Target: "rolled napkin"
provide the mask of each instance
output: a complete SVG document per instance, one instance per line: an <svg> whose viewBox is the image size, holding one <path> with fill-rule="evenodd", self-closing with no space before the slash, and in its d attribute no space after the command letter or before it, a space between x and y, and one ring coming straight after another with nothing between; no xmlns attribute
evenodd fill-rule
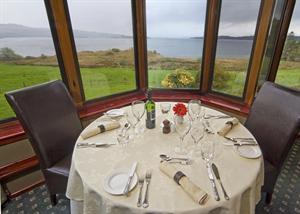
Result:
<svg viewBox="0 0 300 214"><path fill-rule="evenodd" d="M220 136L226 136L227 133L235 126L239 123L239 120L236 118L234 118L226 122L224 126L217 132Z"/></svg>
<svg viewBox="0 0 300 214"><path fill-rule="evenodd" d="M161 164L160 162L160 170L169 177L174 179L175 182L182 187L182 188L193 200L201 205L202 205L206 202L208 198L208 194L202 190L197 186L189 180L189 179L185 174L180 171L178 171L172 166L166 162L162 162Z"/></svg>
<svg viewBox="0 0 300 214"><path fill-rule="evenodd" d="M96 127L95 127L85 130L81 133L81 137L84 139L86 139L96 135L100 133L102 133L106 131L112 130L120 127L120 123L117 121L102 121L101 124Z"/></svg>

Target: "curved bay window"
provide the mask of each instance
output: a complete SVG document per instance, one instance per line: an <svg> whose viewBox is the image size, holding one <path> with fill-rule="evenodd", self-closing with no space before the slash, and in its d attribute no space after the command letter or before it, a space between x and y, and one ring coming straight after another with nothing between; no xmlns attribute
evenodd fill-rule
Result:
<svg viewBox="0 0 300 214"><path fill-rule="evenodd" d="M0 120L14 116L13 112L6 101L4 95L5 92L25 87L34 85L52 80L61 78L59 70L54 46L48 21L44 3L43 1L35 1L31 0L25 1L10 0L8 1L0 1Z"/></svg>
<svg viewBox="0 0 300 214"><path fill-rule="evenodd" d="M102 1L80 0L82 1L69 0L68 4L78 58L85 96L86 100L88 100L134 90L136 89L135 62L134 44L133 33L131 0L125 0Z"/></svg>
<svg viewBox="0 0 300 214"><path fill-rule="evenodd" d="M202 0L184 0L174 1L168 0L164 1L152 0L146 0L147 29L148 81L149 87L153 88L174 89L199 89L200 83L200 74L202 59L203 43L206 9L206 1Z"/></svg>

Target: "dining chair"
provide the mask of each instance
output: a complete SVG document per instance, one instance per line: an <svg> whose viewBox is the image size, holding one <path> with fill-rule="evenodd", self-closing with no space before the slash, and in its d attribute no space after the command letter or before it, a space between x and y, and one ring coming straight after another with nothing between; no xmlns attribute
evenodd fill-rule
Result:
<svg viewBox="0 0 300 214"><path fill-rule="evenodd" d="M283 163L299 131L300 125L300 91L284 87L274 83L269 82L265 82L261 88L254 101L247 119L245 125L256 139L262 151L264 160L264 171L265 169L264 185L262 191L266 193L266 198L265 202L268 204L271 202L275 184Z"/></svg>
<svg viewBox="0 0 300 214"><path fill-rule="evenodd" d="M5 97L12 108L26 133L31 144L39 160L40 166L43 173L50 196L51 204L54 205L57 203L56 194L61 193L65 193L66 189L73 148L78 137L82 130L82 125L76 108L69 93L64 84L61 80L54 81L5 93Z"/></svg>

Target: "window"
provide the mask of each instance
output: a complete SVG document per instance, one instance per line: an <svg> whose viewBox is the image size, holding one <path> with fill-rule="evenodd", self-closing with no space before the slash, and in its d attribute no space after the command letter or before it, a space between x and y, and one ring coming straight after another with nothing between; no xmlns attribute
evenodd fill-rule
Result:
<svg viewBox="0 0 300 214"><path fill-rule="evenodd" d="M5 92L61 78L55 54L55 51L45 8L43 1L31 0L24 1L10 0L0 0L0 120L14 116L13 112L6 101L4 95Z"/></svg>
<svg viewBox="0 0 300 214"><path fill-rule="evenodd" d="M221 10L217 46L214 70L212 86L213 91L219 92L239 97L243 96L248 67L251 55L257 21L261 0L255 0L247 1L245 0L222 0Z"/></svg>
<svg viewBox="0 0 300 214"><path fill-rule="evenodd" d="M282 13L284 6L284 0L277 0L275 6L273 13L273 15L270 28L265 52L261 69L259 77L257 91L260 87L267 78L268 73L271 68L271 64L273 59L273 55L275 54L275 46L278 33L279 35L281 16L282 18Z"/></svg>
<svg viewBox="0 0 300 214"><path fill-rule="evenodd" d="M93 1L95 0L69 0L68 4L78 57L85 95L87 100L133 90L136 89L133 30L132 25L131 0Z"/></svg>
<svg viewBox="0 0 300 214"><path fill-rule="evenodd" d="M289 87L294 88L300 89L300 27L299 29L300 23L300 4L297 0L295 6L293 13L292 20L291 20L287 36L282 54L280 63L276 77L275 82Z"/></svg>
<svg viewBox="0 0 300 214"><path fill-rule="evenodd" d="M199 88L200 73L203 44L203 40L206 9L206 1L202 0L179 0L175 1L171 0L166 0L162 1L156 0L146 0L147 37L148 59L148 75L149 87L154 88L188 88L192 89Z"/></svg>

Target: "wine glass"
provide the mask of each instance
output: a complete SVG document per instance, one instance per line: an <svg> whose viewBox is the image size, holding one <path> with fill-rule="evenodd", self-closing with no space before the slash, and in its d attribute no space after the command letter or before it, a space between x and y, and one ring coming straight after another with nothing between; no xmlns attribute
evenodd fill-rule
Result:
<svg viewBox="0 0 300 214"><path fill-rule="evenodd" d="M138 101L133 101L131 106L132 112L134 116L137 120L137 122L135 126L137 134L141 133L143 128L139 127L141 119L143 116L145 112L145 105L144 101L136 100Z"/></svg>
<svg viewBox="0 0 300 214"><path fill-rule="evenodd" d="M191 122L188 116L187 115L183 116L179 116L175 115L174 120L175 130L176 132L179 136L180 142L175 148L175 153L180 154L186 154L187 152L187 151L184 147L183 143L184 139L189 132L191 128Z"/></svg>
<svg viewBox="0 0 300 214"><path fill-rule="evenodd" d="M192 120L193 121L199 118L200 118L201 110L201 101L199 100L190 100L188 104L188 110L189 110L188 112Z"/></svg>
<svg viewBox="0 0 300 214"><path fill-rule="evenodd" d="M199 146L199 142L204 136L204 127L201 121L197 120L199 121L194 121L192 122L192 126L190 132L191 137L193 141L194 145L192 148L192 149L191 153L197 155L198 150Z"/></svg>
<svg viewBox="0 0 300 214"><path fill-rule="evenodd" d="M160 106L161 111L163 115L163 120L162 121L166 119L167 119L168 114L171 108L171 104L169 103L161 103Z"/></svg>
<svg viewBox="0 0 300 214"><path fill-rule="evenodd" d="M134 137L137 121L132 112L133 111L126 111L125 116L126 122L129 124L128 131L127 130L129 137L129 138L131 141Z"/></svg>
<svg viewBox="0 0 300 214"><path fill-rule="evenodd" d="M205 164L211 164L212 161L214 157L215 148L214 141L207 139L201 143L201 148L200 146L202 159L207 163Z"/></svg>

